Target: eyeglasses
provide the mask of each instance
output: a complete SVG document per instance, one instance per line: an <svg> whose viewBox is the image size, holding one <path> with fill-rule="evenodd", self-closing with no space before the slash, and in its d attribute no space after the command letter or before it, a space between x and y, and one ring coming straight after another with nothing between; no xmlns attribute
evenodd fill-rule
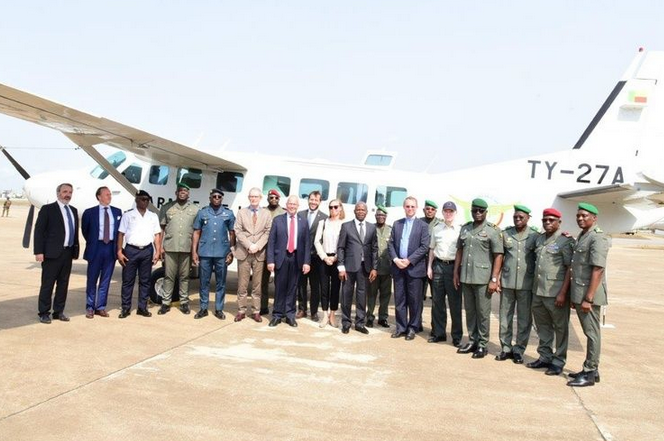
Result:
<svg viewBox="0 0 664 441"><path fill-rule="evenodd" d="M559 219L554 217L550 217L552 218L542 218L542 222L545 223L552 223L558 221L559 221Z"/></svg>
<svg viewBox="0 0 664 441"><path fill-rule="evenodd" d="M221 199L224 197L220 195L211 195L210 197L213 199Z"/></svg>
<svg viewBox="0 0 664 441"><path fill-rule="evenodd" d="M473 213L479 213L481 214L486 212L486 209L482 208L472 208L471 211Z"/></svg>
<svg viewBox="0 0 664 441"><path fill-rule="evenodd" d="M333 205L329 206L329 209L338 209L341 207L338 205Z"/></svg>

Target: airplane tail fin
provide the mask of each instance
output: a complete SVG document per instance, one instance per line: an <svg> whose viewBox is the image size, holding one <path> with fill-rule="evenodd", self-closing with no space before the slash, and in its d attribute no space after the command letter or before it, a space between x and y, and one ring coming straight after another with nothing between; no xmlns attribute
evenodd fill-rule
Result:
<svg viewBox="0 0 664 441"><path fill-rule="evenodd" d="M600 154L625 153L641 157L646 151L654 151L664 143L664 93L661 80L664 80L664 52L647 52L641 47L636 56L573 148L596 151Z"/></svg>

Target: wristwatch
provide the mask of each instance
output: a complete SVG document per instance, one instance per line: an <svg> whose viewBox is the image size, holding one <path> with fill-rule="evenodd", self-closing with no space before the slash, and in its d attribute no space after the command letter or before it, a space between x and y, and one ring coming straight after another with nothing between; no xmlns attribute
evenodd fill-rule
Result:
<svg viewBox="0 0 664 441"><path fill-rule="evenodd" d="M491 283L492 282L496 283L497 282L497 278L496 277L492 277L491 279Z"/></svg>

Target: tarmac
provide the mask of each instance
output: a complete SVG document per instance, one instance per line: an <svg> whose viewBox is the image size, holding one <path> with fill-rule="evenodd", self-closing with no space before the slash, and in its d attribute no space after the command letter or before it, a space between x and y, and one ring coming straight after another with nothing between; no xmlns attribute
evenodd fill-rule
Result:
<svg viewBox="0 0 664 441"><path fill-rule="evenodd" d="M425 303L425 332L410 341L389 338L394 328L394 310L390 309L391 330L372 328L367 336L353 330L347 335L303 318L296 329L283 324L275 328L249 320L233 323L236 307L236 274L229 272L224 321L210 316L199 321L174 309L161 317L153 304L151 319L135 315L119 321L121 269L116 267L108 303L109 318L85 319L85 260L74 261L66 311L72 321L39 324L36 311L41 271L30 249L22 249L21 240L27 207L13 204L10 218L0 218L0 269L0 366L5 375L0 383L0 440L193 440L208 439L253 440L441 440L445 439L632 440L664 439L664 357L662 271L664 260L664 238L653 236L614 239L608 262L609 302L603 336L600 384L578 389L567 387L565 376L552 377L509 361L494 361L498 351L498 296L494 297L489 356L479 360L457 353L451 342L428 344L431 300ZM565 374L580 370L585 354L585 340L574 311ZM532 332L525 362L536 360L537 333ZM190 285L194 312L198 309L198 281Z"/></svg>

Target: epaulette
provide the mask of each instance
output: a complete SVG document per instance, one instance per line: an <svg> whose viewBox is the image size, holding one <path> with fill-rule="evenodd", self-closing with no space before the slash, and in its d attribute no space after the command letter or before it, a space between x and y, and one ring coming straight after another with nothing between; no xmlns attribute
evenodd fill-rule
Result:
<svg viewBox="0 0 664 441"><path fill-rule="evenodd" d="M467 226L473 223L473 221L470 221L466 223L461 226Z"/></svg>
<svg viewBox="0 0 664 441"><path fill-rule="evenodd" d="M533 226L529 226L531 230L537 233L540 233L540 229L537 227Z"/></svg>
<svg viewBox="0 0 664 441"><path fill-rule="evenodd" d="M597 225L594 229L595 232L598 233L603 233L603 230L598 226Z"/></svg>
<svg viewBox="0 0 664 441"><path fill-rule="evenodd" d="M489 226L497 230L500 230L500 228L496 225L490 222L486 222L487 226Z"/></svg>
<svg viewBox="0 0 664 441"><path fill-rule="evenodd" d="M134 208L132 208L130 209L125 211L124 213L126 213L130 212L134 210Z"/></svg>

